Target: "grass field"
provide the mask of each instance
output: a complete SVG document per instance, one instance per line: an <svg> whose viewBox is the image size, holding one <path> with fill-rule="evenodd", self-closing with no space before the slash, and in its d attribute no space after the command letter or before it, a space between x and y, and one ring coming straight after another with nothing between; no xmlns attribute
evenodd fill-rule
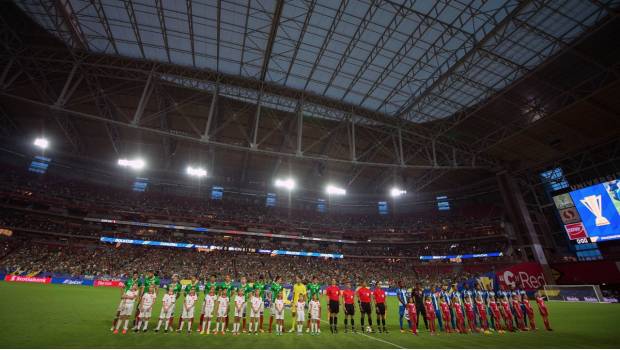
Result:
<svg viewBox="0 0 620 350"><path fill-rule="evenodd" d="M182 348L206 347L213 348L396 348L435 347L552 348L562 347L575 348L611 348L620 345L620 334L618 326L620 319L620 304L549 303L550 317L553 332L540 330L536 332L497 334L486 336L479 334L430 336L424 329L418 337L398 332L398 316L395 298L388 300L388 318L390 334L345 334L341 332L336 335L330 334L326 322L322 323L322 334L318 336L288 334L277 336L268 334L231 336L190 334L134 333L113 335L110 331L111 322L119 301L119 292L116 288L51 285L40 285L0 282L0 346L6 348L76 347L115 348L163 348L167 347ZM159 302L154 308L153 314L159 316ZM176 315L180 315L180 303L177 303ZM539 327L543 326L540 317L536 322ZM342 313L339 318L340 327L342 331ZM288 318L285 325L291 327ZM359 329L359 318L356 322Z"/></svg>

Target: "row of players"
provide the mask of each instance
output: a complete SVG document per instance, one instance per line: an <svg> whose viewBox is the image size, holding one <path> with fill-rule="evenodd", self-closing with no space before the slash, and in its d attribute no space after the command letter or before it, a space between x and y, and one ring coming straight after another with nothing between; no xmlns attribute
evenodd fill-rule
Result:
<svg viewBox="0 0 620 350"><path fill-rule="evenodd" d="M473 299L471 293L424 293L422 306L414 301L415 295L406 291L401 285L398 291L400 325L403 333L402 318L407 320L412 333L417 335L418 316L422 314L424 322L432 335L436 334L436 320L441 330L451 333L483 332L489 335L491 327L501 334L506 331L527 330L527 319L530 323L529 330L535 330L534 312L525 293L506 293L496 300L494 295L474 293ZM211 334L213 314L216 310L214 334L224 334L228 328L229 307L232 301L235 320L232 330L234 336L246 331L246 303L250 304L250 333L263 332L263 315L266 297L271 309L271 313L268 331L272 332L274 318L276 322L276 335L282 335L284 327L284 296L281 277L277 277L268 285L261 276L256 283L249 283L243 276L238 287L234 288L229 275L224 282L217 283L214 274L204 286L205 296L198 327L200 333ZM377 332L387 332L385 319L386 311L386 295L384 290L378 287L371 291L363 281L361 287L354 291L349 282L342 291L333 279L325 291L328 302L328 313L331 332L336 334L340 304L344 304L345 314L344 324L346 333L350 321L351 331L355 332L355 299L357 298L361 315L361 331L372 332L371 306L374 301L377 318ZM129 319L134 312L135 305L134 331L147 331L160 280L151 274L142 280L135 275L126 282L112 330L117 334L124 320L123 334L127 332ZM195 277L184 289L176 276L174 276L162 300L162 307L156 332L163 326L166 333L171 326L176 303L183 291L184 296L182 312L177 331L182 331L186 321L188 334L192 329L195 307L198 301L199 283ZM301 283L301 278L297 277L293 287L292 318L291 333L297 328L298 335L302 333L306 307L308 311L307 331L314 335L320 333L321 305L319 299L321 287L316 278L307 286ZM536 301L547 330L551 330L548 319L548 312L542 296L536 294ZM368 326L364 328L365 315L368 320Z"/></svg>

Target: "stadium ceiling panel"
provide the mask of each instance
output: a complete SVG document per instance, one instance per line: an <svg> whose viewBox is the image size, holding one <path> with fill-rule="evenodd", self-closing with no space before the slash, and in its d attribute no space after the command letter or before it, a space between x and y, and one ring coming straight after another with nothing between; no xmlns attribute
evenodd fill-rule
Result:
<svg viewBox="0 0 620 350"><path fill-rule="evenodd" d="M618 1L501 1L325 0L210 0L165 1L135 0L120 1L104 0L28 0L15 2L30 16L69 46L97 53L116 55L209 70L285 87L324 97L390 117L421 123L447 118L484 100L533 69L593 27L613 8L618 7ZM289 111L296 110L296 100L230 87L222 87L223 94L244 101L259 101L271 107ZM316 106L309 108L304 107L304 112L326 117L330 115ZM204 85L205 90L215 89L213 85Z"/></svg>

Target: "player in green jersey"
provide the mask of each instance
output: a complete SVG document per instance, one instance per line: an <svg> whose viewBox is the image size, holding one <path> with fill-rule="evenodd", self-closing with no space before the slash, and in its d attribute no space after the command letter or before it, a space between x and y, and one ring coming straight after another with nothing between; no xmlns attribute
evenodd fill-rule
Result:
<svg viewBox="0 0 620 350"><path fill-rule="evenodd" d="M171 316L169 320L169 325L173 325L175 306L176 306L176 302L180 297L181 292L183 291L183 287L181 283L180 284L180 279L178 274L173 274L170 284L169 284L167 289L169 290L171 289L175 295L175 300L171 307L172 308L171 312Z"/></svg>
<svg viewBox="0 0 620 350"><path fill-rule="evenodd" d="M311 283L307 284L308 298L308 300L312 300L314 296L315 295L320 296L321 292L321 286L318 282L318 278L315 276L313 276ZM306 332L308 333L310 330L310 324L311 320L310 309L308 312L307 328ZM320 320L317 320L317 328L320 332Z"/></svg>
<svg viewBox="0 0 620 350"><path fill-rule="evenodd" d="M259 292L259 296L260 296L262 300L265 296L265 292L266 286L265 282L264 277L263 275L259 275L258 281L253 284L254 290L258 290ZM264 315L263 317L264 309L264 304L262 304L260 310L260 315L259 324L260 332L264 332L263 327Z"/></svg>
<svg viewBox="0 0 620 350"><path fill-rule="evenodd" d="M231 295L233 290L233 287L231 277L228 273L226 276L225 274L225 278L224 282L220 283L219 286L219 291L225 290L226 294L230 302ZM228 314L225 318L225 325L224 329L228 332L228 321L229 319Z"/></svg>
<svg viewBox="0 0 620 350"><path fill-rule="evenodd" d="M140 287L141 283L138 272L134 272L131 277L130 277L124 282L124 286L121 290L121 297L135 285ZM123 299L121 299L121 303L120 303L115 317L113 323L113 327L112 325L111 331L113 331L116 324L118 320L120 313L120 308L123 303Z"/></svg>
<svg viewBox="0 0 620 350"><path fill-rule="evenodd" d="M273 282L271 282L270 286L271 298L270 307L271 313L270 311L269 329L269 333L273 332L272 331L272 326L276 311L275 306L275 301L282 290L283 289L282 282L282 278L278 275Z"/></svg>
<svg viewBox="0 0 620 350"><path fill-rule="evenodd" d="M139 320L139 316L138 307L141 301L142 295L148 291L151 286L153 286L156 294L158 290L160 282L159 277L155 276L154 270L149 270L143 278L141 283L138 283L139 291L138 296L136 300L136 310L133 322L133 330L135 331L137 328L137 324Z"/></svg>
<svg viewBox="0 0 620 350"><path fill-rule="evenodd" d="M185 295L189 294L192 288L195 290L197 295L199 294L199 281L196 275L192 275L190 283L185 286L184 291Z"/></svg>
<svg viewBox="0 0 620 350"><path fill-rule="evenodd" d="M213 289L217 292L218 288L218 284L216 281L216 276L215 274L211 274L208 281L205 284L205 294L207 294ZM198 329L198 333L202 331L202 326L204 319L205 316L204 311L204 307L201 313L200 320Z"/></svg>
<svg viewBox="0 0 620 350"><path fill-rule="evenodd" d="M240 284L237 290L241 290L246 300L250 300L250 295L254 289L253 288L248 282L246 277L242 276L240 280ZM243 310L242 321L242 333L246 333L246 309Z"/></svg>

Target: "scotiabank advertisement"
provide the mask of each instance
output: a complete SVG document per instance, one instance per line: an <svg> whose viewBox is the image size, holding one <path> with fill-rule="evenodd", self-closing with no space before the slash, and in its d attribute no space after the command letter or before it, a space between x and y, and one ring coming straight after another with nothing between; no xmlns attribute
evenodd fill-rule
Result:
<svg viewBox="0 0 620 350"><path fill-rule="evenodd" d="M531 263L523 263L511 266L503 270L497 272L497 277L500 288L507 288L505 289L516 288L523 289L527 291L534 291L542 288L545 284L544 274L541 266L537 263Z"/></svg>
<svg viewBox="0 0 620 350"><path fill-rule="evenodd" d="M47 284L51 283L51 278L49 277L38 277L24 276L12 275L10 274L5 276L4 280L8 282L17 282L32 283Z"/></svg>

